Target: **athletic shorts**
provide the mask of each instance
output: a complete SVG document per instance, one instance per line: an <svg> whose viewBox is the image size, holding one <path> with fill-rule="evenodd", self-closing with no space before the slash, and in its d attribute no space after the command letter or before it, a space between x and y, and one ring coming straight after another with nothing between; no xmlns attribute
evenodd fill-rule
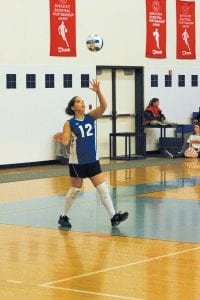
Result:
<svg viewBox="0 0 200 300"><path fill-rule="evenodd" d="M102 173L99 161L96 161L96 162L85 164L69 164L69 169L70 175L71 177L86 178L90 178L96 175Z"/></svg>

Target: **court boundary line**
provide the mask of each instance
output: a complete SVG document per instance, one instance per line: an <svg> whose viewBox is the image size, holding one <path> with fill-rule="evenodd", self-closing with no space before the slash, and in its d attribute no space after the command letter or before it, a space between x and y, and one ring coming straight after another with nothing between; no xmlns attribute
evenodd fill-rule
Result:
<svg viewBox="0 0 200 300"><path fill-rule="evenodd" d="M54 281L48 282L41 284L39 284L39 286L52 288L51 287L51 285L55 285L53 284L69 281L75 279L81 278L89 276L94 275L101 273L107 272L124 268L131 266L138 265L149 262L158 260L164 258L166 258L181 254L197 250L200 250L200 246L198 247L196 247L183 250L174 252L168 254L162 255L139 261L133 262L126 264L104 269L82 274L75 276Z"/></svg>
<svg viewBox="0 0 200 300"><path fill-rule="evenodd" d="M7 280L8 283L21 284L24 282L17 280Z"/></svg>
<svg viewBox="0 0 200 300"><path fill-rule="evenodd" d="M76 289L66 288L59 287L53 286L41 286L47 288L48 288L61 290L66 291L78 293L93 295L99 296L103 296L116 299L133 300L144 300L141 298L136 298L124 296L117 295L105 293L101 293L88 291Z"/></svg>

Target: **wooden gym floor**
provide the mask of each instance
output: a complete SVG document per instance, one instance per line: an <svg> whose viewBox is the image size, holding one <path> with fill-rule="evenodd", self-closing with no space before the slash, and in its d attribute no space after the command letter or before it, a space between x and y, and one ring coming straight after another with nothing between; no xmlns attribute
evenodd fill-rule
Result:
<svg viewBox="0 0 200 300"><path fill-rule="evenodd" d="M200 299L200 183L200 159L183 159L171 160L164 158L161 166L155 159L150 167L147 160L143 160L143 166L105 172L106 179L110 185L110 191L116 210L129 211L129 219L113 230L110 225L109 216L100 202L90 182L86 180L83 188L83 192L76 201L70 212L70 216L73 227L70 231L62 230L58 227L57 222L59 216L62 212L64 196L69 186L69 176L60 176L0 183L0 233L1 237L0 258L1 267L0 276L0 300L7 300L13 299L18 300L55 300L65 299L74 300L97 299L102 300L107 299L194 300ZM18 170L1 170L0 175L15 172L22 173L22 167Z"/></svg>

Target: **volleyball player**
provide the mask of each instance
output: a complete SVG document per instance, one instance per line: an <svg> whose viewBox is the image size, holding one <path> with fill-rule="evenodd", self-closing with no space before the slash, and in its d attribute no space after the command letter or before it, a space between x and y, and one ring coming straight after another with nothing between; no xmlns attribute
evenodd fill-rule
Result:
<svg viewBox="0 0 200 300"><path fill-rule="evenodd" d="M63 131L62 133L57 133L54 137L55 141L65 145L70 145L69 169L71 180L71 186L65 198L64 209L63 215L59 216L58 224L64 227L71 227L68 215L70 208L77 197L80 193L84 178L89 178L96 189L103 204L107 210L110 216L112 226L116 226L128 218L128 212L116 212L114 208L112 200L109 194L108 186L103 175L96 152L95 141L95 120L102 116L106 109L107 103L105 98L100 89L100 83L96 80L92 80L90 83L90 89L98 94L99 106L85 115L85 104L83 99L79 96L75 96L70 100L66 109L66 113L72 116L72 118L64 124Z"/></svg>

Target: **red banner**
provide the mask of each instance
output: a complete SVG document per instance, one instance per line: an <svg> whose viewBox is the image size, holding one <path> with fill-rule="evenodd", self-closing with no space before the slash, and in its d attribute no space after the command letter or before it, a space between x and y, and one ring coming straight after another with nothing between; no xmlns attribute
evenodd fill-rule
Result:
<svg viewBox="0 0 200 300"><path fill-rule="evenodd" d="M194 59L196 58L195 41L195 4L194 0L193 2L177 0L176 3L176 13L177 35L177 39L176 37L177 43L176 58L179 59Z"/></svg>
<svg viewBox="0 0 200 300"><path fill-rule="evenodd" d="M75 4L75 0L50 0L50 56L76 56L76 21Z"/></svg>
<svg viewBox="0 0 200 300"><path fill-rule="evenodd" d="M166 58L166 0L146 0L146 57L155 58Z"/></svg>

